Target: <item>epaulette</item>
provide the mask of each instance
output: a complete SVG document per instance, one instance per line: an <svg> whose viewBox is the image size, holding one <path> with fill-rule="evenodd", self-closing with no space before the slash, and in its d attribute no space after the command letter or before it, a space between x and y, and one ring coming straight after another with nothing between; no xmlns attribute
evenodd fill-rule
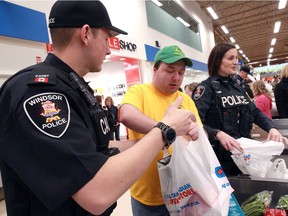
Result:
<svg viewBox="0 0 288 216"><path fill-rule="evenodd" d="M27 85L56 85L56 76L55 72L47 70L47 68L43 67L38 67L31 70L31 71L28 76L27 83Z"/></svg>

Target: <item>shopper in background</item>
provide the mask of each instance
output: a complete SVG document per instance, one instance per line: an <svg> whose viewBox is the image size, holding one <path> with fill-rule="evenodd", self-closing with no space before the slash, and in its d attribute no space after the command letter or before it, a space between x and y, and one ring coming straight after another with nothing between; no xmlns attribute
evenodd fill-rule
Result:
<svg viewBox="0 0 288 216"><path fill-rule="evenodd" d="M14 75L3 84L0 93L0 161L7 211L8 216L71 216L110 215L116 205L116 200L127 191L132 184L141 176L156 156L163 148L165 142L161 129L155 128L139 142L121 142L119 149L123 146L134 146L118 154L117 148L108 148L108 144L117 146L120 142L114 141L109 142L108 132L109 128L106 118L90 88L83 78L88 72L100 72L105 56L111 54L107 42L111 36L127 33L113 26L105 7L100 1L56 1L51 10L49 18L50 32L55 52L49 53L44 62L27 68ZM193 128L195 117L191 112L177 108L182 103L181 98L177 98L159 120L175 129L177 136L186 134L195 135Z"/></svg>
<svg viewBox="0 0 288 216"><path fill-rule="evenodd" d="M265 83L261 80L258 80L252 83L252 89L255 97L254 98L254 102L257 108L261 110L268 118L272 119L271 111L272 107L272 100L271 95L267 88L266 87Z"/></svg>
<svg viewBox="0 0 288 216"><path fill-rule="evenodd" d="M278 75L274 75L273 78L273 80L271 84L272 86L272 90L274 93L275 87L279 82L279 76Z"/></svg>
<svg viewBox="0 0 288 216"><path fill-rule="evenodd" d="M288 118L288 64L286 65L285 65L281 72L281 77L282 77L279 83L275 86L274 95L277 108L278 112L280 118Z"/></svg>
<svg viewBox="0 0 288 216"><path fill-rule="evenodd" d="M119 141L120 141L120 132L119 134L120 128L120 123L118 119L118 108L114 105L114 101L113 101L112 97L109 96L105 98L105 104L115 123L113 126L113 129L110 130L112 130L110 140L114 140L114 133L115 135L115 139Z"/></svg>
<svg viewBox="0 0 288 216"><path fill-rule="evenodd" d="M178 46L166 46L157 53L154 60L153 75L153 79L152 83L135 85L131 86L128 90L122 101L120 108L120 121L129 128L129 139L133 140L142 138L145 134L149 133L157 123L162 119L164 114L168 107L177 97L181 96L183 99L182 103L178 108L192 111L197 118L198 123L194 123L191 129L196 134L191 138L195 141L198 137L198 124L202 125L196 108L194 103L188 95L179 91L178 90L183 80L186 66L192 66L192 61L184 55L184 54ZM164 204L162 196L157 166L157 161L163 158L163 151L161 151L154 159L150 166L131 188L132 204L133 216L148 215L146 216L170 215ZM168 148L169 152L171 153L171 148Z"/></svg>
<svg viewBox="0 0 288 216"><path fill-rule="evenodd" d="M186 94L189 95L190 98L192 95L192 93L199 83L195 82L185 85L184 89Z"/></svg>
<svg viewBox="0 0 288 216"><path fill-rule="evenodd" d="M250 87L250 83L253 82L249 79L248 75L250 75L251 77L250 68L247 66L242 66L240 69L239 73L233 77L238 85L244 88L250 99L253 99L254 97L253 93Z"/></svg>
<svg viewBox="0 0 288 216"><path fill-rule="evenodd" d="M237 166L233 162L230 151L235 148L241 151L241 147L239 142L235 139L242 137L250 138L250 133L253 122L269 133L266 140L283 141L287 142L287 138L283 138L272 121L262 113L248 97L244 89L237 84L235 82L232 77L236 72L236 68L238 64L238 54L235 45L228 43L218 43L212 50L208 59L208 66L209 78L201 82L199 86L195 90L192 95L192 97L196 105L204 127L208 134L209 139L220 162L224 170L227 175L236 175L241 173Z"/></svg>

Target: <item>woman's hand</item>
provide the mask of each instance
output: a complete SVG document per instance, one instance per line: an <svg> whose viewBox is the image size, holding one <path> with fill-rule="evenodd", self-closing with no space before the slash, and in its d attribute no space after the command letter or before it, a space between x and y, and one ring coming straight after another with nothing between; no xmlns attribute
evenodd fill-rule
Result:
<svg viewBox="0 0 288 216"><path fill-rule="evenodd" d="M230 151L234 148L236 148L239 152L243 152L243 148L241 147L239 142L235 139L226 133L222 131L219 131L216 136L216 137L221 144L224 148L225 150Z"/></svg>
<svg viewBox="0 0 288 216"><path fill-rule="evenodd" d="M283 142L284 144L288 144L288 140L287 138L282 136L279 131L275 128L271 128L273 129L270 129L266 140L268 141L270 140L278 142Z"/></svg>

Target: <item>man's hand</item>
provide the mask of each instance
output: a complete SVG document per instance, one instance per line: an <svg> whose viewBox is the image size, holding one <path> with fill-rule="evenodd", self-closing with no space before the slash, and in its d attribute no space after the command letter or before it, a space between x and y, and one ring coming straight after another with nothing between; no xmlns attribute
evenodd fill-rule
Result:
<svg viewBox="0 0 288 216"><path fill-rule="evenodd" d="M182 97L178 97L168 108L162 121L164 123L168 125L173 128L176 132L177 136L181 135L185 135L189 134L191 136L192 140L194 140L198 139L198 125L196 122L196 118L194 114L190 111L182 109L180 109L180 106L182 102Z"/></svg>

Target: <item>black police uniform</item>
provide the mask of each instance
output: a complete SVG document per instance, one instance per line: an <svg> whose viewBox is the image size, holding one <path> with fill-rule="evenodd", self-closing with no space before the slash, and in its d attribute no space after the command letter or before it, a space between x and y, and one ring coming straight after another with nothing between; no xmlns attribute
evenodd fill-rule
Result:
<svg viewBox="0 0 288 216"><path fill-rule="evenodd" d="M91 215L77 204L71 197L76 192L92 179L108 158L109 128L105 114L101 110L84 79L80 78L72 69L53 54L48 54L45 62L32 66L21 71L3 84L0 94L0 120L1 124L0 135L0 153L1 169L8 216L23 216L83 216ZM109 215L116 206L115 202L103 215Z"/></svg>
<svg viewBox="0 0 288 216"><path fill-rule="evenodd" d="M199 84L192 94L192 98L196 105L204 127L208 134L209 139L220 162L224 170L227 175L235 175L241 173L240 171L234 163L231 157L231 153L225 150L218 140L215 137L216 133L220 130L235 138L245 137L250 138L250 132L252 128L252 123L254 122L266 131L268 131L275 126L273 122L264 115L250 100L247 96L244 89L234 82L234 80L230 77L213 76L208 78Z"/></svg>

